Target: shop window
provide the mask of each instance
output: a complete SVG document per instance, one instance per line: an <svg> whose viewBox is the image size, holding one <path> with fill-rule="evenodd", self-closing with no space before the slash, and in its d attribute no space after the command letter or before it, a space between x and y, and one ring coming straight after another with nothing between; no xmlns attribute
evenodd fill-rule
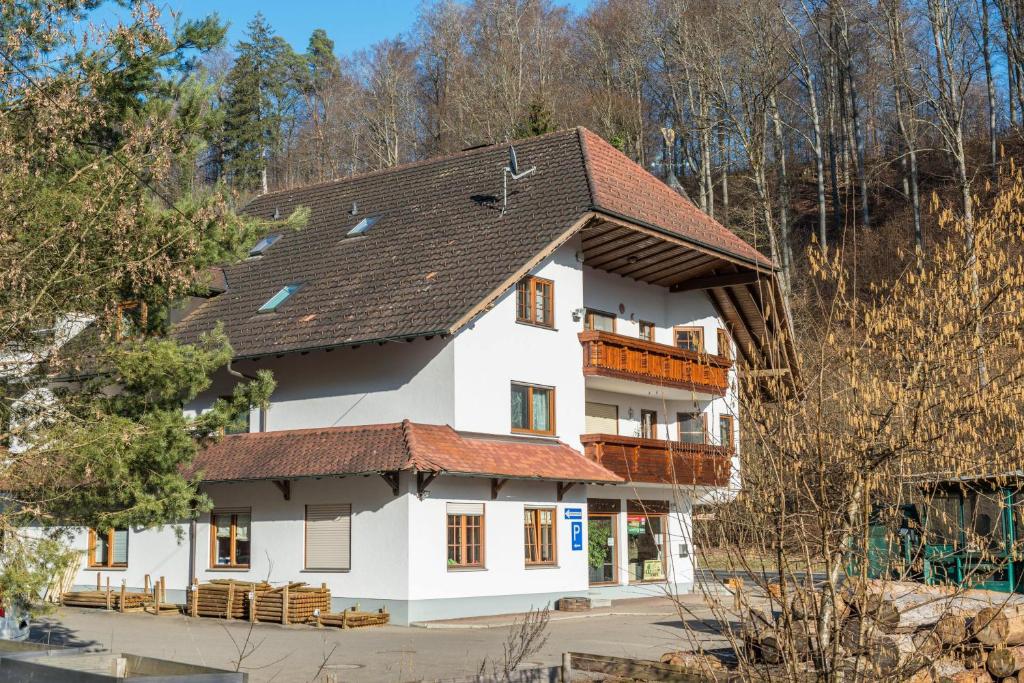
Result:
<svg viewBox="0 0 1024 683"><path fill-rule="evenodd" d="M483 546L484 526L484 507L482 503L447 503L447 565L449 569L472 568L482 568L484 564Z"/></svg>
<svg viewBox="0 0 1024 683"><path fill-rule="evenodd" d="M524 512L524 539L525 561L527 565L554 565L556 556L555 529L555 508L526 508Z"/></svg>
<svg viewBox="0 0 1024 683"><path fill-rule="evenodd" d="M629 582L665 581L666 575L665 557L667 530L667 516L663 514L630 512L627 516L627 535L629 566Z"/></svg>
<svg viewBox="0 0 1024 683"><path fill-rule="evenodd" d="M553 293L554 285L552 281L534 277L526 277L519 281L517 288L517 321L547 327L554 327L553 308Z"/></svg>
<svg viewBox="0 0 1024 683"><path fill-rule="evenodd" d="M211 514L211 565L216 568L249 568L251 556L251 509L226 509L214 510Z"/></svg>
<svg viewBox="0 0 1024 683"><path fill-rule="evenodd" d="M697 353L704 353L704 331L702 327L678 326L673 329L674 335L674 343L676 347Z"/></svg>
<svg viewBox="0 0 1024 683"><path fill-rule="evenodd" d="M554 421L554 410L555 392L553 388L517 383L512 383L511 388L511 426L513 432L551 435L555 434Z"/></svg>
<svg viewBox="0 0 1024 683"><path fill-rule="evenodd" d="M126 568L128 564L128 529L111 529L100 531L89 529L89 549L88 566L99 568Z"/></svg>
<svg viewBox="0 0 1024 683"><path fill-rule="evenodd" d="M616 329L616 317L612 314L592 309L587 309L585 321L585 330L592 330L615 333Z"/></svg>

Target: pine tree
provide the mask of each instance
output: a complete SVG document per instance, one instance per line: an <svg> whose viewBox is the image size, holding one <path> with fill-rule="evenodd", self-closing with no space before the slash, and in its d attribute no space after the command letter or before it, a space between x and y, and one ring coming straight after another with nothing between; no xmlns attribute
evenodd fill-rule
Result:
<svg viewBox="0 0 1024 683"><path fill-rule="evenodd" d="M259 189L265 192L268 188L267 173L270 159L281 151L283 131L295 105L295 87L301 61L285 40L276 35L261 13L257 14L247 27L247 39L237 45L238 57L227 77L227 99L225 104L223 142L226 175L230 184L237 189L249 191Z"/></svg>

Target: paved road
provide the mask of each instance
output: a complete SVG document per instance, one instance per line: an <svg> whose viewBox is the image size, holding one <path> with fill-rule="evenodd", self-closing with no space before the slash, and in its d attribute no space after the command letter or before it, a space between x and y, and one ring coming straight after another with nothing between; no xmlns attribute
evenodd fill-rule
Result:
<svg viewBox="0 0 1024 683"><path fill-rule="evenodd" d="M33 640L97 646L113 650L234 669L241 649L252 653L242 659L242 667L254 682L322 681L324 672L335 671L341 681L376 681L405 682L475 674L484 658L501 658L510 618L463 620L449 628L412 628L392 626L352 630L259 624L250 631L249 624L211 619L110 613L94 610L62 608L55 614L39 619L33 630ZM617 601L611 608L596 610L590 617L553 612L547 645L531 660L534 666L559 664L564 650L655 659L667 650L691 647L698 642L709 649L723 644L710 621L710 613L699 596L691 595L681 600L685 621L671 602L665 599Z"/></svg>

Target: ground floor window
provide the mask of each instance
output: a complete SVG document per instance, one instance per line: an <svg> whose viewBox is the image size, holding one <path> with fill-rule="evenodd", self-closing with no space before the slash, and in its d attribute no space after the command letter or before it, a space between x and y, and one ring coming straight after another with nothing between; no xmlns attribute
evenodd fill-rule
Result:
<svg viewBox="0 0 1024 683"><path fill-rule="evenodd" d="M527 565L553 565L555 561L555 510L551 508L534 509L528 508L524 512L524 523L525 561Z"/></svg>
<svg viewBox="0 0 1024 683"><path fill-rule="evenodd" d="M111 529L99 531L89 528L89 552L88 563L90 567L102 567L125 568L128 563L128 529Z"/></svg>
<svg viewBox="0 0 1024 683"><path fill-rule="evenodd" d="M341 571L351 569L351 504L319 504L306 506L305 527L305 569L310 570Z"/></svg>
<svg viewBox="0 0 1024 683"><path fill-rule="evenodd" d="M667 527L667 505L663 502L630 501L627 510L627 545L630 582L659 581L665 580L666 576Z"/></svg>
<svg viewBox="0 0 1024 683"><path fill-rule="evenodd" d="M218 509L211 512L211 565L215 567L236 568L249 568L251 553L251 509Z"/></svg>
<svg viewBox="0 0 1024 683"><path fill-rule="evenodd" d="M483 549L484 521L484 507L482 503L447 503L447 565L449 569L470 568L480 568L484 566Z"/></svg>

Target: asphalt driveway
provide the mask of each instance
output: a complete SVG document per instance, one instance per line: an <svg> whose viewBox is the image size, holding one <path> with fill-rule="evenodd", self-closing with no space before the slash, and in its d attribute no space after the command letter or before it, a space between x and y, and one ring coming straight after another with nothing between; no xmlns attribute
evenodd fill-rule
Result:
<svg viewBox="0 0 1024 683"><path fill-rule="evenodd" d="M32 640L100 647L105 649L231 669L239 667L250 674L250 681L326 681L328 671L336 681L383 681L404 682L464 676L477 673L485 658L500 660L513 617L492 617L431 624L431 628L388 626L353 630L260 624L251 627L247 622L226 622L218 619L108 613L101 610L62 608L55 613L36 620ZM702 596L694 595L681 599L683 618L675 604L664 598L617 601L611 606L586 613L552 613L546 646L530 660L534 666L559 664L565 650L654 659L669 649L689 649L699 644L711 648L722 645Z"/></svg>

